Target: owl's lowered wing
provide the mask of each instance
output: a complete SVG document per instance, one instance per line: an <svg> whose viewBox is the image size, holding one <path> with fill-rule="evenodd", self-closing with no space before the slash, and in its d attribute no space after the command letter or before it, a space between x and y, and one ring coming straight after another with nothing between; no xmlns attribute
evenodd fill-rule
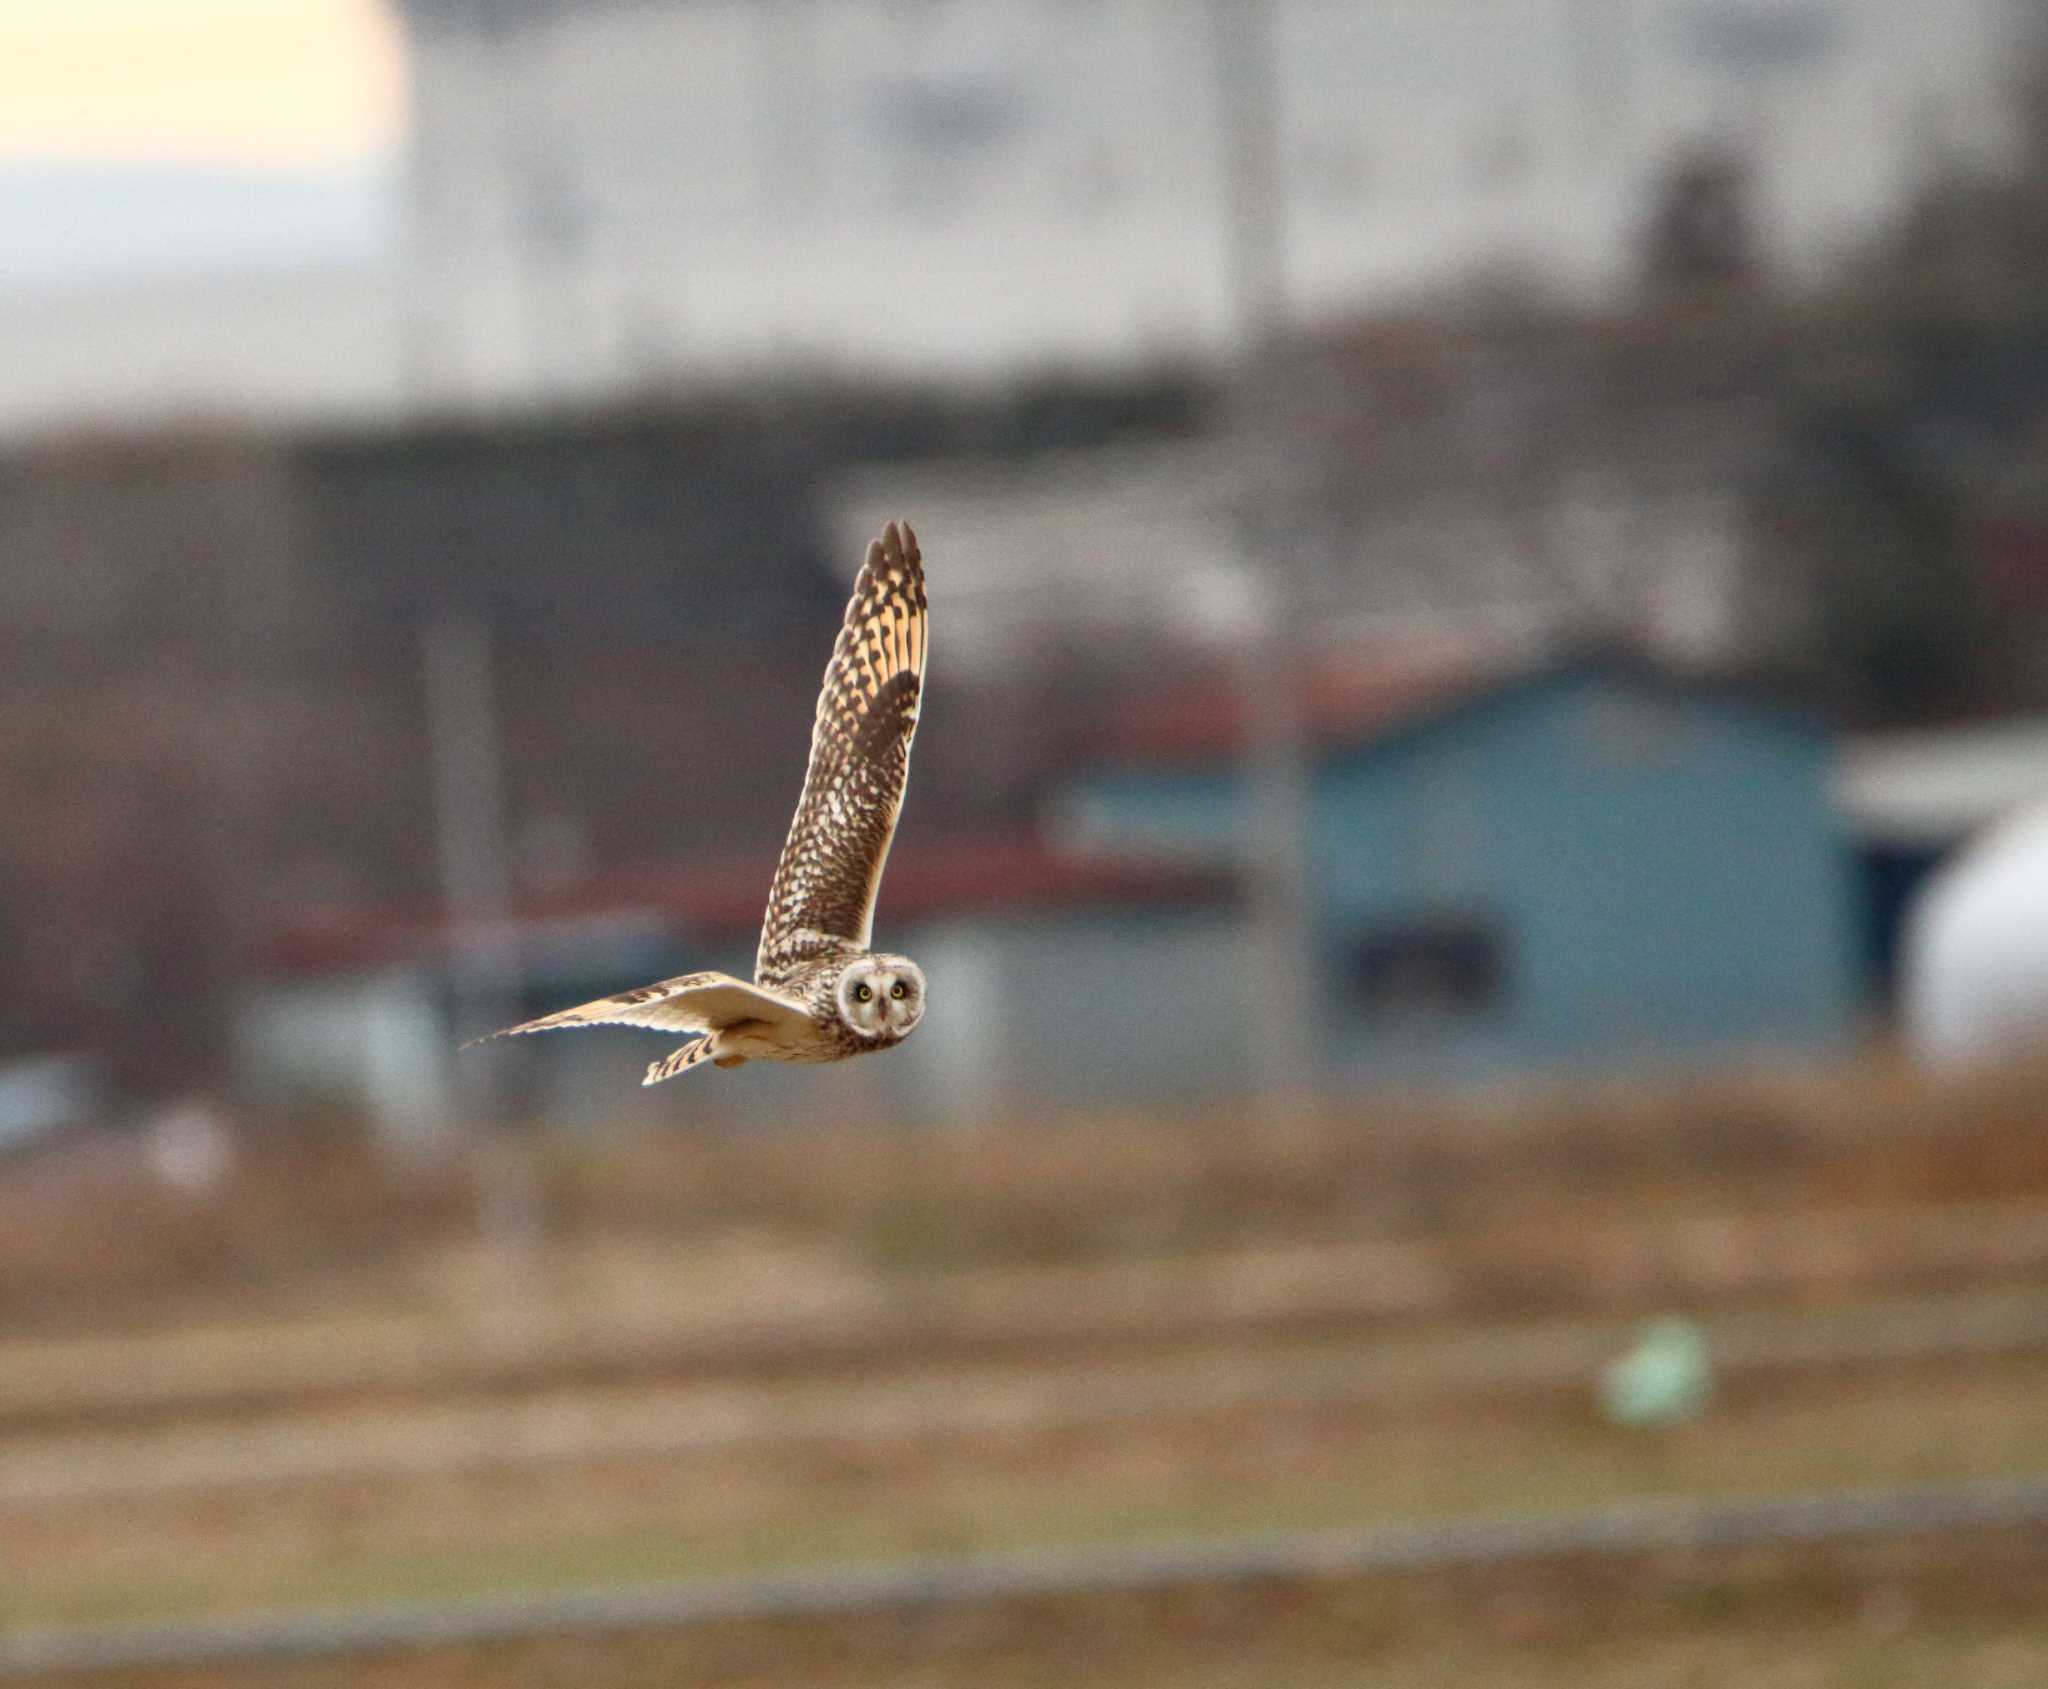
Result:
<svg viewBox="0 0 2048 1689"><path fill-rule="evenodd" d="M527 1034L563 1028L606 1024L669 1031L710 1032L748 1020L774 1024L807 1021L810 1017L802 1002L718 972L699 972L678 976L558 1012L487 1035L492 1038Z"/></svg>
<svg viewBox="0 0 2048 1689"><path fill-rule="evenodd" d="M869 946L876 895L903 801L912 739L917 725L926 658L927 606L920 551L912 528L891 522L868 550L820 691L806 781L771 888L756 965L756 979L773 984L807 961Z"/></svg>

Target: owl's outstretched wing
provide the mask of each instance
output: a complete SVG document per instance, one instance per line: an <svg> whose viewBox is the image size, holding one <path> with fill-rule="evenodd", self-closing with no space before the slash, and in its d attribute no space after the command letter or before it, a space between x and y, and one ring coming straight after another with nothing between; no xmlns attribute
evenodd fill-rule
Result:
<svg viewBox="0 0 2048 1689"><path fill-rule="evenodd" d="M912 739L917 725L926 657L927 605L919 546L910 525L891 523L869 548L820 690L806 782L772 883L757 960L756 978L773 985L807 961L869 946L876 895L903 801Z"/></svg>
<svg viewBox="0 0 2048 1689"><path fill-rule="evenodd" d="M718 972L699 972L678 976L558 1012L487 1035L491 1038L529 1034L563 1028L607 1024L670 1031L710 1032L745 1021L764 1021L775 1024L810 1020L802 1002Z"/></svg>

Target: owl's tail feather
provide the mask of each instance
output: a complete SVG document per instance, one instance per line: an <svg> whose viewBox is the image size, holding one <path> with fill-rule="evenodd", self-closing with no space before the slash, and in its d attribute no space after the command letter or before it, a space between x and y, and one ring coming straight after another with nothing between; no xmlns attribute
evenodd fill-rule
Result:
<svg viewBox="0 0 2048 1689"><path fill-rule="evenodd" d="M715 1035L707 1035L682 1046L664 1058L650 1065L643 1081L643 1086L650 1086L676 1076L710 1058Z"/></svg>

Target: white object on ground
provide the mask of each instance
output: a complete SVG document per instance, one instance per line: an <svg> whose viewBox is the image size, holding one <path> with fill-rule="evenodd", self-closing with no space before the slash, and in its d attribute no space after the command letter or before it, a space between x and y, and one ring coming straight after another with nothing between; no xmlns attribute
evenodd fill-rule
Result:
<svg viewBox="0 0 2048 1689"><path fill-rule="evenodd" d="M1932 876L1910 911L1903 950L1899 1004L1905 1036L1916 1057L1936 1065L1959 1065L2009 1055L2048 1038L2048 805L2035 805L1996 826Z"/></svg>

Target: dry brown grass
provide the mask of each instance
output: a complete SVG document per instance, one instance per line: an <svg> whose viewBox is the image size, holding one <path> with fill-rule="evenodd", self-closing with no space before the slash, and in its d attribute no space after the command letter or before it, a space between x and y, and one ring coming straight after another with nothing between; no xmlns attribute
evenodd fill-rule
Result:
<svg viewBox="0 0 2048 1689"><path fill-rule="evenodd" d="M1692 1082L1517 1090L1461 1102L1373 1101L1275 1119L1248 1105L1224 1105L1174 1118L1117 1116L1017 1122L969 1133L799 1134L763 1139L648 1136L564 1166L558 1192L566 1220L659 1227L739 1220L865 1240L887 1264L1057 1260L1209 1246L1252 1238L1432 1234L1591 1203L1697 1207L1709 1200L1751 1208L1882 1206L2048 1192L2048 1066L1937 1082L1883 1057L1836 1070L1733 1073Z"/></svg>
<svg viewBox="0 0 2048 1689"><path fill-rule="evenodd" d="M1600 1239L1627 1256L1630 1233L1672 1222L1692 1229L1681 1282L1711 1256L1773 1253L1770 1234L1816 1214L1853 1230L1855 1218L1979 1204L2009 1211L2048 1196L2048 1066L1937 1083L1877 1057L1835 1071L1731 1074L1694 1082L1515 1091L1453 1103L1389 1100L1277 1117L1227 1104L1176 1118L1122 1116L1013 1121L970 1132L694 1134L681 1130L584 1145L530 1140L553 1239L565 1260L596 1260L610 1242L771 1240L765 1253L843 1276L882 1275L906 1287L975 1272L1182 1259L1329 1243L1386 1249L1390 1275L1409 1265L1440 1277L1445 1253L1497 1284L1501 1305L1548 1305L1563 1292L1537 1238L1585 1236L1597 1282ZM360 1134L249 1123L236 1176L217 1200L194 1204L159 1188L139 1158L99 1144L14 1166L0 1183L0 1333L156 1326L322 1309L382 1314L456 1306L488 1287L445 1269L473 1228L472 1170L460 1164L398 1177L373 1161ZM760 1291L802 1300L802 1273L765 1273ZM1811 1267L1822 1282L1834 1270L1818 1238Z"/></svg>
<svg viewBox="0 0 2048 1689"><path fill-rule="evenodd" d="M99 1445L73 1437L13 1450L0 1492L0 1619L85 1619L200 1608L269 1607L755 1570L825 1560L1367 1524L1596 1505L1658 1492L1723 1497L2023 1476L2048 1467L2048 1433L2035 1410L2048 1375L2043 1357L1729 1377L1712 1415L1674 1438L1642 1440L1602 1427L1590 1412L1587 1383L1605 1345L1589 1333L1537 1376L1417 1378L1400 1391L1377 1388L1377 1372L1404 1364L1400 1353L1230 1353L1117 1378L1104 1366L984 1373L938 1369L866 1385L571 1392L513 1407L479 1403L211 1425ZM36 1466L89 1482L41 1496L20 1480Z"/></svg>
<svg viewBox="0 0 2048 1689"><path fill-rule="evenodd" d="M678 1633L545 1639L321 1660L40 1680L43 1689L248 1689L285 1682L297 1689L634 1689L685 1683L711 1689L1324 1689L1969 1689L2035 1689L2048 1675L2048 1636L2039 1619L2043 1565L2038 1540L2010 1535L1912 1547L1880 1542L1820 1554L1802 1549L1628 1557L1606 1564L1555 1562L1442 1576L1319 1580L1013 1600L974 1608L859 1613L798 1621L729 1621Z"/></svg>
<svg viewBox="0 0 2048 1689"><path fill-rule="evenodd" d="M466 1168L398 1184L346 1132L254 1149L218 1205L187 1208L106 1153L23 1166L0 1196L0 1414L10 1421L0 1576L11 1618L367 1599L1045 1541L1102 1541L1578 1503L1661 1489L1720 1494L2038 1471L2042 1356L2022 1329L2048 1265L2048 1071L1935 1084L1877 1060L1846 1069L1298 1113L1017 1122L965 1134L658 1136L542 1151L552 1238L508 1325L501 1266L475 1245ZM948 1618L896 1649L888 1620L823 1631L691 1637L689 1682L1266 1685L1752 1682L1794 1689L1885 1689L1922 1680L1993 1689L2004 1654L1958 1640L1980 1676L1869 1676L1901 1653L1861 1649L1851 1606L1892 1575L1869 1565L1816 1596L1796 1568L1736 1585L1686 1586L1732 1625L1635 1607L1600 1583L1570 1594L1291 1593L1267 1622L1255 1596L1210 1596L1243 1623L1223 1643L1195 1608ZM1583 1383L1635 1313L1675 1304L1712 1312L1720 1331L1779 1332L1740 1365L1697 1434L1648 1453L1591 1423ZM303 1669L296 1683L674 1682L675 1640L470 1651ZM328 1467L258 1481L240 1463L325 1439ZM221 1459L184 1487L156 1479L210 1437ZM1957 1303L1856 1305L1858 1296L1969 1289ZM569 1425L588 1448L497 1460ZM1884 1343L1923 1328L1929 1359L1885 1358ZM1794 1323L1848 1338L1801 1361ZM1591 1626L1601 1616L1645 1628L1628 1650ZM733 1436L660 1444L726 1413ZM1404 1357L1403 1343L1445 1343L1456 1364ZM1998 1307L1976 1350L1959 1325ZM412 1463L441 1436L460 1458ZM1741 1641L1786 1626L1786 1651ZM1122 1374L1144 1400L1109 1401Z"/></svg>

